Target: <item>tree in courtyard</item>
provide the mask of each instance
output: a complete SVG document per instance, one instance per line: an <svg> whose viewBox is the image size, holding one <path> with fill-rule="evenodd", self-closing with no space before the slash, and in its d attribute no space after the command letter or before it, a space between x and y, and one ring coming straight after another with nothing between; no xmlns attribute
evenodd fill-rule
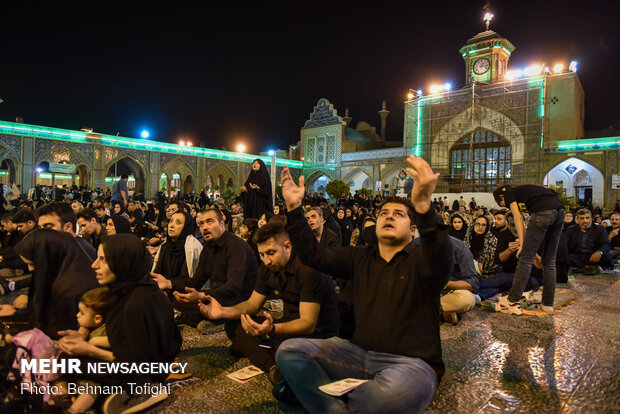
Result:
<svg viewBox="0 0 620 414"><path fill-rule="evenodd" d="M357 189L357 194L361 196L364 195L369 196L367 197L372 197L372 194L370 190L366 188L362 188L358 190Z"/></svg>
<svg viewBox="0 0 620 414"><path fill-rule="evenodd" d="M350 186L342 180L335 179L330 181L325 188L327 195L332 194L336 197L339 197L343 192L346 196L350 195Z"/></svg>

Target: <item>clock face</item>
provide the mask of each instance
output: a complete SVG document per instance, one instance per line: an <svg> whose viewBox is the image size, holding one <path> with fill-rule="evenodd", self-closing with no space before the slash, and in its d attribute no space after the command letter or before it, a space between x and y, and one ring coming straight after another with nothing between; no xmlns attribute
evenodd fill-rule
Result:
<svg viewBox="0 0 620 414"><path fill-rule="evenodd" d="M490 67L490 63L489 59L485 58L481 58L476 61L473 66L473 72L478 75L482 75L488 71Z"/></svg>

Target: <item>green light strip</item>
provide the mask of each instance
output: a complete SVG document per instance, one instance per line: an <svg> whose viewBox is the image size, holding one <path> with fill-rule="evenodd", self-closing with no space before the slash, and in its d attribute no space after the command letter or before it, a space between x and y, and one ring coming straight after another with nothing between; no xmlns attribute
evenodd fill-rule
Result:
<svg viewBox="0 0 620 414"><path fill-rule="evenodd" d="M418 101L417 110L417 123L416 142L416 146L415 155L418 156L420 155L420 145L421 137L420 139L421 127L421 109L422 111L421 103L422 102Z"/></svg>
<svg viewBox="0 0 620 414"><path fill-rule="evenodd" d="M5 134L79 143L100 143L108 146L160 152L240 162L250 162L258 158L270 165L271 157L211 149L199 147L188 147L155 141L148 141L131 138L113 136L102 134L54 128L0 121L0 132ZM300 161L276 158L276 166L282 166L286 165L292 168L304 168L304 163ZM305 165L306 168L312 165Z"/></svg>
<svg viewBox="0 0 620 414"><path fill-rule="evenodd" d="M68 179L66 180L74 179L74 176L70 175L62 174L56 174L54 175L55 179ZM44 179L52 179L52 174L50 173L39 173L38 176L39 178Z"/></svg>
<svg viewBox="0 0 620 414"><path fill-rule="evenodd" d="M620 149L620 137L603 137L605 138L582 139L578 140L558 141L551 143L550 147L545 149L546 152L568 152L572 151L576 152L597 151L609 149Z"/></svg>
<svg viewBox="0 0 620 414"><path fill-rule="evenodd" d="M544 103L545 99L545 92L546 94L544 79L543 81L543 86L540 91L540 107L541 129L540 146L541 150L543 148L544 134L544 115L545 107Z"/></svg>

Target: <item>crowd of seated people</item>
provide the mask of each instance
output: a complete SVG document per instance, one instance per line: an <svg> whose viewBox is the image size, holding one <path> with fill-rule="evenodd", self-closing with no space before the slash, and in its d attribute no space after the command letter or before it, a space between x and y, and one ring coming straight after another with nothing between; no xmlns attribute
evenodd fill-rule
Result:
<svg viewBox="0 0 620 414"><path fill-rule="evenodd" d="M244 207L240 198L226 201L201 196L178 199L131 197L126 204L101 195L89 200L90 192L74 192L82 197L74 200L64 194L59 200L43 191L33 191L34 200L25 199L3 206L5 212L0 217L0 295L28 287L28 297L22 295L13 304L0 307L2 318L20 317L58 342L58 347L67 356L108 361L173 361L182 346L178 325L190 325L206 335L222 324L231 344L231 354L245 357L267 373L277 400L306 406L299 383L291 388L277 364L280 345L291 339L324 339L338 336L354 342L360 340L358 330L373 314L360 307L360 285L350 278L354 267L344 268L346 260L363 260L350 252L361 251L374 258L385 248L391 228L385 212L399 221L398 208L385 210L386 204L407 209L414 207L383 196L306 193L299 195L300 213L288 211L290 203L278 198L272 210L256 218L244 218ZM440 285L428 288L438 295L436 319L454 324L477 303L509 291L517 264L518 241L511 214L504 209L488 209L474 201L445 198L429 202L430 213L412 215L407 232L415 248L426 249L428 227L444 235L431 243L443 243L445 268ZM620 212L606 217L581 209L567 212L558 255L558 282L565 281L568 268L613 267L620 255ZM103 404L109 412L120 412L133 406L147 407L166 397L161 395L151 401L146 397L110 398ZM541 259L537 255L524 299L540 304ZM165 376L79 378L96 383L125 384L135 380L163 383ZM71 402L67 412L79 412L90 409L97 399L97 395ZM268 300L283 299L283 315L276 320L271 313L261 311ZM316 252L324 250L340 251L342 263L320 262ZM441 369L433 355L424 357L440 379ZM314 246L301 254L296 246ZM389 260L373 268L379 271Z"/></svg>

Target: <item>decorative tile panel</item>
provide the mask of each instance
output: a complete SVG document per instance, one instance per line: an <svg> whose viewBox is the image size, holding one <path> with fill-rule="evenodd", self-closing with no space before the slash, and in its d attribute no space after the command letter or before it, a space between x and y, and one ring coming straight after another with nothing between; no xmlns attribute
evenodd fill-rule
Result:
<svg viewBox="0 0 620 414"><path fill-rule="evenodd" d="M0 143L4 146L11 150L14 154L18 156L21 152L21 137L3 134L0 134Z"/></svg>
<svg viewBox="0 0 620 414"><path fill-rule="evenodd" d="M325 98L321 98L318 102L313 111L310 115L310 119L306 122L304 126L305 128L329 125L336 124L342 124L342 118L338 116L336 111L331 103Z"/></svg>
<svg viewBox="0 0 620 414"><path fill-rule="evenodd" d="M325 162L325 137L317 137L316 156L316 162L320 164Z"/></svg>

